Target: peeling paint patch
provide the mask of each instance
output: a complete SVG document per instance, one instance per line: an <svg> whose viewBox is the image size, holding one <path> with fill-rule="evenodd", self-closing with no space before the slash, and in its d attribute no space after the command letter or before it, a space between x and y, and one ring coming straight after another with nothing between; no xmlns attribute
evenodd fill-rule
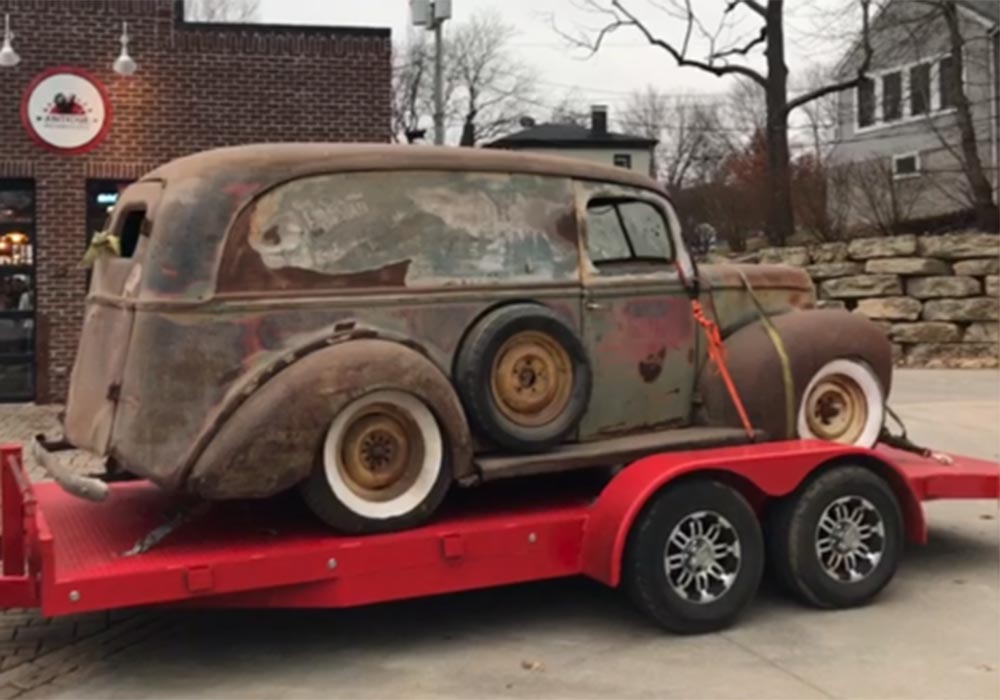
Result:
<svg viewBox="0 0 1000 700"><path fill-rule="evenodd" d="M515 174L435 172L398 172L324 175L292 181L265 195L252 211L245 243L270 273L278 275L291 268L333 278L372 273L406 263L404 284L411 287L479 284L492 282L521 283L577 280L578 258L575 239L566 225L573 220L573 197L569 179Z"/></svg>

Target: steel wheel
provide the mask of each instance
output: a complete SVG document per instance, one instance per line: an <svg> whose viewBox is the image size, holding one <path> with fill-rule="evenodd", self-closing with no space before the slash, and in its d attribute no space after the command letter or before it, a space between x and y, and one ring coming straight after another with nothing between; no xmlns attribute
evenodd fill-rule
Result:
<svg viewBox="0 0 1000 700"><path fill-rule="evenodd" d="M366 406L355 415L345 429L341 443L338 464L348 485L357 492L377 497L384 497L412 482L418 472L423 454L423 442L418 426L411 416L397 406L386 403L374 403Z"/></svg>
<svg viewBox="0 0 1000 700"><path fill-rule="evenodd" d="M864 393L854 380L843 375L832 375L818 382L806 398L806 418L810 431L821 439L852 443L859 437L867 420L867 410Z"/></svg>
<svg viewBox="0 0 1000 700"><path fill-rule="evenodd" d="M742 556L739 538L735 529L725 517L714 511L699 511L686 516L677 523L669 535L664 554L664 565L668 581L675 593L683 599L693 603L702 604L714 602L730 590L740 570Z"/></svg>
<svg viewBox="0 0 1000 700"><path fill-rule="evenodd" d="M869 366L862 362L844 359L839 359L828 363L815 374L804 391L797 420L799 436L852 445L873 446L878 439L884 418L884 395L878 380Z"/></svg>
<svg viewBox="0 0 1000 700"><path fill-rule="evenodd" d="M821 515L815 531L815 546L818 559L825 573L836 581L845 582L861 581L872 573L881 561L885 546L885 525L879 512L869 500L859 496L844 496L830 503Z"/></svg>
<svg viewBox="0 0 1000 700"><path fill-rule="evenodd" d="M523 331L515 334L505 341L495 355L490 374L490 388L497 407L503 415L516 424L524 426L538 426L547 424L560 416L568 404L573 384L573 366L567 351L548 335L537 331Z"/></svg>
<svg viewBox="0 0 1000 700"><path fill-rule="evenodd" d="M335 497L349 510L361 516L384 519L409 513L420 505L430 492L442 471L443 439L437 421L424 403L411 394L394 390L384 390L364 395L351 403L334 419L326 436L323 449L323 466L327 482Z"/></svg>

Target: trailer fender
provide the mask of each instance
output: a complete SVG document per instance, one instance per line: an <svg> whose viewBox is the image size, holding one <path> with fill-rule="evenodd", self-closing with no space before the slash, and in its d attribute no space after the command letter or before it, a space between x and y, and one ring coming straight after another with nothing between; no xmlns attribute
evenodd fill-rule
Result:
<svg viewBox="0 0 1000 700"><path fill-rule="evenodd" d="M926 526L920 500L907 479L891 462L872 450L816 441L789 441L713 450L709 457L693 452L659 454L638 460L616 475L593 504L585 527L581 565L584 574L612 587L619 583L624 552L632 525L648 501L655 493L685 477L716 478L736 487L757 507L768 499L788 496L819 470L844 462L866 466L877 472L891 484L903 511L908 538L919 543L926 542Z"/></svg>

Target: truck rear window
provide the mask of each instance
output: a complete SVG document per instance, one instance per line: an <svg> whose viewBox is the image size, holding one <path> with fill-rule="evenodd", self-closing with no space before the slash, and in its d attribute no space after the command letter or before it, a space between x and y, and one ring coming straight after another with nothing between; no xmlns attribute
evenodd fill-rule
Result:
<svg viewBox="0 0 1000 700"><path fill-rule="evenodd" d="M128 211L125 213L118 233L120 245L120 256L126 258L131 258L134 254L140 237L146 229L147 223L145 207Z"/></svg>

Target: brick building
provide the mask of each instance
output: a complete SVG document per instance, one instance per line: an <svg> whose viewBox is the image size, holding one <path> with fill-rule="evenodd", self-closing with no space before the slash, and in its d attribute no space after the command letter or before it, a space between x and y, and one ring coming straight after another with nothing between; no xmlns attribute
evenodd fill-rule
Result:
<svg viewBox="0 0 1000 700"><path fill-rule="evenodd" d="M160 163L196 151L232 144L279 141L388 141L390 136L390 34L388 29L187 23L180 0L0 0L0 15L8 13L19 64L0 68L0 282L0 400L60 401L65 394L80 326L88 274L78 266L90 236L99 229L120 188ZM139 66L132 76L119 75L111 68L121 49L122 22L127 22L128 50ZM53 86L70 85L79 96L68 106L42 93Z"/></svg>

